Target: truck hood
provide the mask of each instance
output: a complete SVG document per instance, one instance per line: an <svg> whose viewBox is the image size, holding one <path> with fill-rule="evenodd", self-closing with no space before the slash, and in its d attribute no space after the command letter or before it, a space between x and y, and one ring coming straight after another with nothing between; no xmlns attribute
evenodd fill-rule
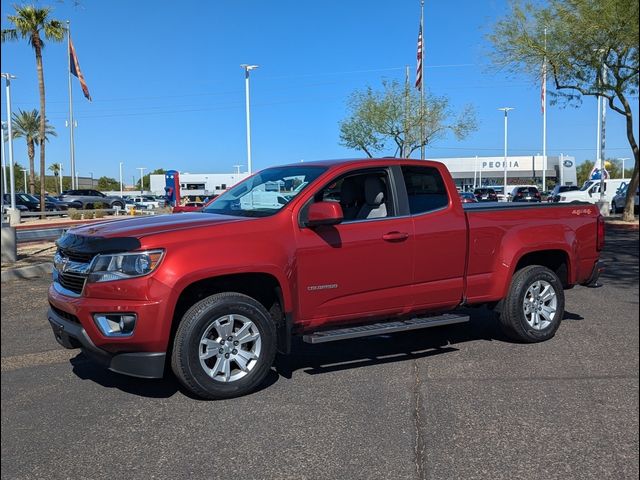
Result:
<svg viewBox="0 0 640 480"><path fill-rule="evenodd" d="M115 237L128 237L139 238L150 235L200 227L204 227L251 220L255 218L238 217L196 212L192 213L183 213L112 220L76 227L68 232L76 235L108 238Z"/></svg>

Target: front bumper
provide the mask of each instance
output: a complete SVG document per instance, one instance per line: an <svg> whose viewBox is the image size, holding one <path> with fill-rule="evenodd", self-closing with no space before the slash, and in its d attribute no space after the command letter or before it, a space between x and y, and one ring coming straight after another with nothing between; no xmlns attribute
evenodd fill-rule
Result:
<svg viewBox="0 0 640 480"><path fill-rule="evenodd" d="M47 315L55 337L59 344L68 349L80 348L87 357L115 372L142 378L162 378L164 374L164 369L166 356L166 352L143 352L111 353L96 346L90 338L80 323L64 318L50 307Z"/></svg>

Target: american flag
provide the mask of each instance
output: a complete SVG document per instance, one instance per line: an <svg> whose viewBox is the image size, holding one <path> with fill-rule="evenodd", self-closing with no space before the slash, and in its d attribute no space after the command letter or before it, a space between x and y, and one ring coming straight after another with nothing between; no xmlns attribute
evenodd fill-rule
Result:
<svg viewBox="0 0 640 480"><path fill-rule="evenodd" d="M422 90L422 74L423 76L422 67L423 45L422 29L422 25L420 25L417 46L417 59L416 78L415 87L420 90Z"/></svg>
<svg viewBox="0 0 640 480"><path fill-rule="evenodd" d="M546 83L547 71L546 60L543 64L542 69L542 75L541 96L541 109L543 115L545 113L546 99Z"/></svg>
<svg viewBox="0 0 640 480"><path fill-rule="evenodd" d="M85 80L80 68L76 53L70 37L69 40L70 69L71 74L72 74L78 78L84 95L90 102L92 100Z"/></svg>

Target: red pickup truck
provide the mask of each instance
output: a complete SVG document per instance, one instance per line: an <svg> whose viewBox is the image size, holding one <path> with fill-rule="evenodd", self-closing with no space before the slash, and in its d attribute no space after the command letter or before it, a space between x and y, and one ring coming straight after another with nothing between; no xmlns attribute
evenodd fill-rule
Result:
<svg viewBox="0 0 640 480"><path fill-rule="evenodd" d="M58 240L47 315L57 340L67 348L78 348L115 372L146 378L161 378L169 366L182 384L194 394L207 398L226 398L246 393L257 387L270 369L277 351L288 354L293 335L301 335L306 343L318 343L468 321L459 307L486 305L496 310L507 335L520 342L539 342L553 337L564 314L564 289L596 283L600 271L599 254L604 242L604 224L594 204L462 204L446 166L436 162L393 159L362 160L316 162L269 168L236 185L198 213L117 220L74 228Z"/></svg>

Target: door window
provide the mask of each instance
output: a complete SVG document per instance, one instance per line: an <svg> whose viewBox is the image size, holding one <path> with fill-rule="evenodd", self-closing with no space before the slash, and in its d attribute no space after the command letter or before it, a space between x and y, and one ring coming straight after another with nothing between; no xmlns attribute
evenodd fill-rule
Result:
<svg viewBox="0 0 640 480"><path fill-rule="evenodd" d="M407 192L410 214L415 215L425 213L446 207L449 203L449 199L445 185L441 175L437 169L433 167L411 166L403 166L402 171Z"/></svg>
<svg viewBox="0 0 640 480"><path fill-rule="evenodd" d="M314 202L324 201L340 203L343 211L343 223L365 220L393 217L396 213L391 193L388 171L376 169L351 173L338 178L327 185L314 196ZM302 217L306 218L306 207Z"/></svg>

